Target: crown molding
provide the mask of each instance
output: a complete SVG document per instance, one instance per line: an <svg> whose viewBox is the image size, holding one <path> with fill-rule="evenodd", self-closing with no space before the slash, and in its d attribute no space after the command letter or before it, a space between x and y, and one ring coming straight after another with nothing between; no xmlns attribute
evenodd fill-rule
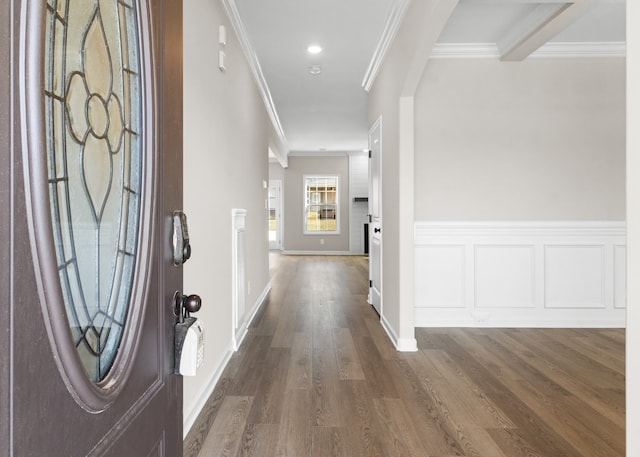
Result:
<svg viewBox="0 0 640 457"><path fill-rule="evenodd" d="M371 60L363 78L362 85L365 91L369 92L379 71L385 56L400 26L411 1L412 0L396 0L393 5L390 13L379 41L375 49Z"/></svg>
<svg viewBox="0 0 640 457"><path fill-rule="evenodd" d="M588 7L590 1L585 1L578 3L556 3L538 4L526 15L518 21L510 25L509 29L497 40L497 45L500 52L502 61L522 61L547 42L561 30L574 21L576 17Z"/></svg>
<svg viewBox="0 0 640 457"><path fill-rule="evenodd" d="M500 54L495 43L438 43L433 47L430 59L462 59L499 58Z"/></svg>
<svg viewBox="0 0 640 457"><path fill-rule="evenodd" d="M542 46L530 55L531 58L583 58L606 57L626 57L626 42L550 42ZM495 43L441 43L435 45L430 58L435 59L500 59L500 54L498 48Z"/></svg>
<svg viewBox="0 0 640 457"><path fill-rule="evenodd" d="M626 57L626 42L550 42L541 47L530 56L540 58L561 57L559 58L578 57Z"/></svg>
<svg viewBox="0 0 640 457"><path fill-rule="evenodd" d="M287 141L274 103L268 86L260 65L258 58L249 38L239 13L235 0L221 0L236 34L251 70L263 100L266 110L275 130L276 134L284 147L288 150Z"/></svg>
<svg viewBox="0 0 640 457"><path fill-rule="evenodd" d="M291 157L346 157L351 151L322 151L310 150L306 151L302 150L295 150L289 152L288 156Z"/></svg>

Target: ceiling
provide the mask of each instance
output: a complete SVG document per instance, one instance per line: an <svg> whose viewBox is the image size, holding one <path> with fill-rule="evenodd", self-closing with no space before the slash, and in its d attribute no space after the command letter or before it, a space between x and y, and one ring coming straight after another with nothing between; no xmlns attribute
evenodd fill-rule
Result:
<svg viewBox="0 0 640 457"><path fill-rule="evenodd" d="M242 39L256 73L270 114L288 153L301 154L360 151L367 148L367 92L363 89L384 43L408 5L408 0L227 0L237 28L244 32ZM533 54L553 56L624 55L625 29L625 0L575 0L571 3L546 0L460 0L450 17L432 52L432 57L500 58L505 61L523 60ZM307 53L307 45L316 44L324 48L318 55Z"/></svg>

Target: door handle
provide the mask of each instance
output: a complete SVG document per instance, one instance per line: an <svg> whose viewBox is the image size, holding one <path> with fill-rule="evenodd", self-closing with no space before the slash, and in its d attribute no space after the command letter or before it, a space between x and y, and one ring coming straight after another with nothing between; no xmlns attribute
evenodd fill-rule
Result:
<svg viewBox="0 0 640 457"><path fill-rule="evenodd" d="M188 296L184 295L179 291L175 291L172 305L174 313L178 318L178 323L175 324L174 343L174 373L184 375L194 376L198 367L201 366L204 360L204 329L202 323L189 315L200 310L202 302L200 296L193 294Z"/></svg>
<svg viewBox="0 0 640 457"><path fill-rule="evenodd" d="M377 227L374 228L374 233L380 233L381 231L381 229Z"/></svg>
<svg viewBox="0 0 640 457"><path fill-rule="evenodd" d="M199 295L194 294L187 296L182 294L178 291L175 291L173 298L173 310L175 315L179 318L179 322L182 323L186 318L190 317L190 314L199 311L201 307L202 301Z"/></svg>
<svg viewBox="0 0 640 457"><path fill-rule="evenodd" d="M173 262L175 266L179 266L185 263L191 256L191 249L188 231L186 214L182 211L174 211L172 216L173 220L173 234L172 238L173 256Z"/></svg>

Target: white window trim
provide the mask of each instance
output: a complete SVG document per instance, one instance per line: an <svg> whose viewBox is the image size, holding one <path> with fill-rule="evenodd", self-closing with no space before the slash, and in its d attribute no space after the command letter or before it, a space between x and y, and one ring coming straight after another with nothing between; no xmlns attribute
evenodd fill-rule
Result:
<svg viewBox="0 0 640 457"><path fill-rule="evenodd" d="M340 222L341 216L340 199L341 197L340 192L340 182L341 178L339 174L305 174L303 177L303 199L302 197L303 212L302 216L303 230L303 235L340 235ZM307 188L307 179L316 179L321 178L336 179L336 231L308 231L307 228L307 218L306 220L307 212L306 196Z"/></svg>

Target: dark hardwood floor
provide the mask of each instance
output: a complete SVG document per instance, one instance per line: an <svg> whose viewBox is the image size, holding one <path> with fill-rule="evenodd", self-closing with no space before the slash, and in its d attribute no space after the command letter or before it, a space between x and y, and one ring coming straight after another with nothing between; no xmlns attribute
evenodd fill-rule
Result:
<svg viewBox="0 0 640 457"><path fill-rule="evenodd" d="M625 333L619 329L417 329L418 353L397 353L380 325L376 311L367 304L367 259L360 257L326 257L284 256L272 254L272 290L268 301L256 317L240 350L233 356L205 410L208 422L189 434L185 457L253 456L333 457L369 456L584 457L613 457L625 455Z"/></svg>

